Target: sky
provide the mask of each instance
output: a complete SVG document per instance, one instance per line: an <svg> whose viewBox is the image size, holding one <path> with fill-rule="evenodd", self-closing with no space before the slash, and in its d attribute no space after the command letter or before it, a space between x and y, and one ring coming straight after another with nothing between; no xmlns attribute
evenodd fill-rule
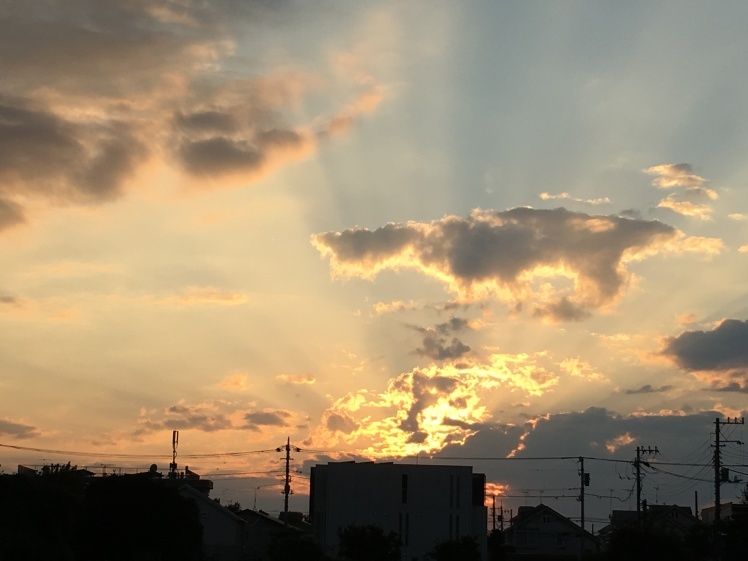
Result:
<svg viewBox="0 0 748 561"><path fill-rule="evenodd" d="M222 0L1 0L0 13L0 471L13 474L18 466L67 461L89 466L169 466L173 430L179 430L178 463L215 480L214 496L276 512L282 508L279 480L283 454L274 451L290 438L294 451L292 509L307 510L309 466L334 459L468 464L487 476L489 489L507 509L542 501L568 516L577 516L578 456L589 457L588 520L600 527L612 508L634 509L631 461L639 448L659 448L644 476L647 502L706 506L713 500L710 463L716 421L744 416L748 391L748 67L747 4L741 1L521 2ZM732 441L721 452L739 478L748 473L745 450ZM744 440L742 424L722 427L723 440ZM722 497L733 501L740 485L723 484ZM571 457L567 460L503 460L536 457Z"/></svg>

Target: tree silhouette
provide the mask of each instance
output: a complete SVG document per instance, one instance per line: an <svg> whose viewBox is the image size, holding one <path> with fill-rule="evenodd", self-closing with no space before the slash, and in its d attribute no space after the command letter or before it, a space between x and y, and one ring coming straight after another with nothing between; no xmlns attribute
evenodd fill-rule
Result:
<svg viewBox="0 0 748 561"><path fill-rule="evenodd" d="M395 532L384 533L383 529L377 526L367 525L351 525L338 532L340 544L339 549L340 556L351 561L400 561L401 557L400 548L400 538Z"/></svg>
<svg viewBox="0 0 748 561"><path fill-rule="evenodd" d="M436 561L481 561L481 554L479 546L475 538L469 536L465 536L458 539L448 541L437 544L429 555Z"/></svg>

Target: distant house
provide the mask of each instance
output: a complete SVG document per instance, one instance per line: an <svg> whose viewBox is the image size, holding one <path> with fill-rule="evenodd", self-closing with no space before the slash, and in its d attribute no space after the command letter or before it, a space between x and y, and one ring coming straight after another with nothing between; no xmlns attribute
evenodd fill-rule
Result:
<svg viewBox="0 0 748 561"><path fill-rule="evenodd" d="M504 532L506 545L513 549L514 553L513 557L517 559L528 557L539 559L577 559L581 550L585 555L599 552L600 548L599 540L576 524L547 505L540 504L536 506L522 506L511 522L511 527Z"/></svg>
<svg viewBox="0 0 748 561"><path fill-rule="evenodd" d="M306 536L311 541L311 527L301 519L300 513L288 513L292 514L299 514L298 523L309 528L299 528L295 523L296 517L291 516L295 521L289 520L289 524L262 511L244 509L238 515L247 522L246 530L248 538L246 561L260 561L268 559L268 550L271 543L276 539L283 539L288 536Z"/></svg>
<svg viewBox="0 0 748 561"><path fill-rule="evenodd" d="M361 462L335 462L313 467L311 473L310 512L315 540L328 555L336 555L339 546L338 531L352 525L372 525L399 535L402 543L401 552L403 561L426 560L436 544L465 537L475 538L482 552L482 558L486 560L486 528L487 512L484 505L485 489L485 475L473 474L470 466L444 466Z"/></svg>
<svg viewBox="0 0 748 561"><path fill-rule="evenodd" d="M748 504L736 503L729 502L727 503L720 503L720 520L724 521L728 520L743 521L748 521ZM712 525L715 519L715 507L713 506L702 509L701 513L703 524Z"/></svg>
<svg viewBox="0 0 748 561"><path fill-rule="evenodd" d="M206 559L212 561L242 561L246 558L249 548L249 532L246 521L210 498L204 493L190 485L186 484L179 487L179 492L182 496L193 499L197 504L203 532L203 548Z"/></svg>
<svg viewBox="0 0 748 561"><path fill-rule="evenodd" d="M600 529L598 535L604 543L609 541L611 533L617 530L637 524L637 520L656 532L669 534L681 540L685 538L694 528L702 524L692 513L691 508L677 505L651 505L640 512L638 516L636 511L620 510L613 510L610 517L610 524Z"/></svg>

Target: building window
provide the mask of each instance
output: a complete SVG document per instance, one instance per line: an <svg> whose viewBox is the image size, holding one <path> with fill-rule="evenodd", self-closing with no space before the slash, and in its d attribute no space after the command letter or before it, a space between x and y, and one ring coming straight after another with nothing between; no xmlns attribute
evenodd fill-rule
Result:
<svg viewBox="0 0 748 561"><path fill-rule="evenodd" d="M401 481L401 504L407 504L408 486L408 474L402 474Z"/></svg>
<svg viewBox="0 0 748 561"><path fill-rule="evenodd" d="M548 514L544 514L542 517L542 523L547 524L551 523L551 516Z"/></svg>

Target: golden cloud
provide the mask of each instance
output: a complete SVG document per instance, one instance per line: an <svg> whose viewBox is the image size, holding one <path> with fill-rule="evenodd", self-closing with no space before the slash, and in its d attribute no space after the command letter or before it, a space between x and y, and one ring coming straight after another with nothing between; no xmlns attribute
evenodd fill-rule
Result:
<svg viewBox="0 0 748 561"><path fill-rule="evenodd" d="M333 403L323 415L321 424L309 437L315 446L333 447L339 444L355 447L361 454L373 457L405 456L438 451L448 444L462 443L492 418L488 408L493 393L501 389L507 392L521 392L525 395L540 395L551 390L558 384L559 377L539 364L538 356L494 354L486 364L471 362L415 369L390 380L386 390L380 393L367 390L347 394Z"/></svg>
<svg viewBox="0 0 748 561"><path fill-rule="evenodd" d="M704 184L707 180L693 173L692 165L685 163L679 164L663 164L652 166L644 170L645 173L659 176L653 180L653 185L662 188L685 187L699 187Z"/></svg>
<svg viewBox="0 0 748 561"><path fill-rule="evenodd" d="M696 218L702 220L711 220L712 208L705 204L694 203L689 201L679 200L672 194L659 202L657 206L659 208L666 208L685 216Z"/></svg>
<svg viewBox="0 0 748 561"><path fill-rule="evenodd" d="M526 300L538 299L538 315L564 320L582 319L592 311L615 303L631 278L625 264L666 251L694 251L719 252L722 241L688 237L662 222L627 219L615 216L596 216L559 209L549 210L516 208L504 212L475 210L466 218L447 216L429 223L416 222L392 223L375 230L355 228L312 236L312 243L323 257L329 257L332 276L372 279L385 270L414 269L445 284L446 288L464 302L497 297L513 307ZM532 287L537 280L546 280L546 286L551 286L550 299ZM572 280L572 287L564 287L564 280Z"/></svg>
<svg viewBox="0 0 748 561"><path fill-rule="evenodd" d="M606 449L612 454L616 452L620 448L628 445L636 441L634 437L632 437L629 432L618 436L605 442Z"/></svg>

